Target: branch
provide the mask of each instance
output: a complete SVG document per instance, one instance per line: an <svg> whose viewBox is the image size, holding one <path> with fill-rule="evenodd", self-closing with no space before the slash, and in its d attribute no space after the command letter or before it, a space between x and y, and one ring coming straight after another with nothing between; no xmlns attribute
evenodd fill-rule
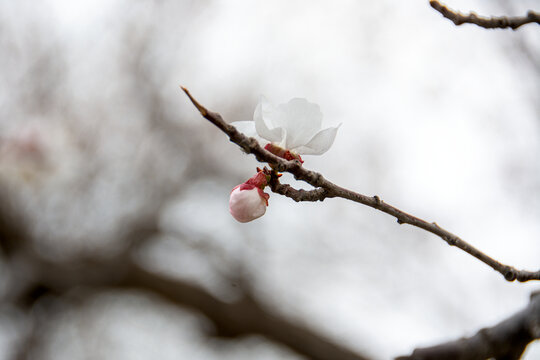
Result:
<svg viewBox="0 0 540 360"><path fill-rule="evenodd" d="M0 245L16 242L19 246L11 246L5 254L16 268L12 273L17 276L9 292L0 299L15 304L22 309L30 309L40 297L51 293L60 296L82 287L92 290L109 289L123 289L143 291L148 294L154 294L176 306L186 307L202 313L215 325L216 335L234 337L252 334L258 334L270 340L288 347L292 350L310 359L321 360L329 359L344 360L367 360L366 356L356 353L342 345L332 341L308 326L293 321L264 305L250 290L249 286L239 288L244 294L239 300L232 302L223 301L201 286L176 278L148 270L135 261L138 245L146 240L154 238L159 232L155 219L145 219L134 225L124 235L133 243L126 251L114 256L105 258L89 257L82 257L74 259L56 260L46 259L29 245L32 241L24 222L14 222L9 208L3 208L4 202L0 201ZM32 331L24 340L20 349L15 353L14 360L25 359L39 336L39 331ZM0 200L2 200L2 190L0 186Z"/></svg>
<svg viewBox="0 0 540 360"><path fill-rule="evenodd" d="M215 324L218 334L222 336L233 337L251 334L259 334L284 345L300 354L316 360L334 359L339 360L368 360L363 356L355 353L330 341L304 326L294 323L262 306L253 296L247 293L238 301L231 303L218 299L202 288L198 286L152 273L134 263L123 284L124 286L149 290L175 304L192 308L203 313Z"/></svg>
<svg viewBox="0 0 540 360"><path fill-rule="evenodd" d="M481 329L474 336L467 338L463 338L436 346L416 349L410 356L399 357L395 360L469 360L486 359L490 358L511 360L520 358L528 344L536 339L540 339L540 292L536 292L531 295L531 300L529 304L526 308L494 326L490 328Z"/></svg>
<svg viewBox="0 0 540 360"><path fill-rule="evenodd" d="M510 28L514 30L525 24L532 23L536 23L540 24L540 14L530 10L527 12L526 16L510 17L481 17L472 12L468 14L462 14L453 10L442 4L437 0L430 0L430 5L439 12L446 18L452 21L456 25L461 25L465 23L470 23L487 29L491 29L500 28L498 29Z"/></svg>
<svg viewBox="0 0 540 360"><path fill-rule="evenodd" d="M290 198L297 202L304 201L314 202L318 201L322 201L326 198L333 197L325 188L319 188L312 190L296 189L291 186L287 184L282 184L279 182L279 178L275 172L272 172L270 178L269 185L272 191Z"/></svg>
<svg viewBox="0 0 540 360"><path fill-rule="evenodd" d="M377 209L396 218L399 224L409 224L437 235L451 246L455 246L481 261L503 275L506 280L525 282L531 280L540 280L540 270L535 272L523 270L518 270L513 267L504 264L490 257L466 242L456 235L442 228L435 222L431 223L409 214L381 200L379 196L366 196L341 187L327 180L319 173L308 170L297 160L285 160L267 151L260 146L256 139L248 137L238 131L234 126L227 124L219 114L208 110L195 100L186 88L182 88L186 94L204 118L208 120L226 134L232 142L238 145L247 153L253 154L259 162L267 163L278 172L290 172L295 179L305 181L317 189L309 191L297 190L287 185L282 185L276 177L272 178L270 185L272 190L291 198L296 201L322 201L327 198L340 197Z"/></svg>
<svg viewBox="0 0 540 360"><path fill-rule="evenodd" d="M345 360L367 360L367 358L329 340L308 327L291 321L265 306L247 289L239 300L231 302L221 300L199 285L151 271L140 265L126 253L115 258L99 261L94 260L86 261L52 262L32 255L27 262L34 277L28 292L33 293L35 288L39 288L41 293L65 294L76 288L84 287L90 290L111 289L134 290L156 295L176 306L186 307L204 314L215 326L215 335L226 337L236 337L253 334L258 334L285 346L309 359L322 360L328 359ZM27 300L28 296L23 296L18 302Z"/></svg>

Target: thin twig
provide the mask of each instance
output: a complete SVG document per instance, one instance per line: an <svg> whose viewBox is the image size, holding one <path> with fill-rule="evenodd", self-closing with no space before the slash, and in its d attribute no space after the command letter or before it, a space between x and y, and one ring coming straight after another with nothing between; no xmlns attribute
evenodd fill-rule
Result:
<svg viewBox="0 0 540 360"><path fill-rule="evenodd" d="M540 338L540 292L532 293L530 303L526 308L503 321L492 327L479 330L475 335L431 347L415 349L411 355L399 357L395 360L450 360L456 359L463 360L490 359L519 359L529 343Z"/></svg>
<svg viewBox="0 0 540 360"><path fill-rule="evenodd" d="M446 18L452 21L456 25L461 25L465 23L474 24L483 28L490 29L501 29L510 28L514 30L525 24L532 23L540 24L540 13L529 10L525 16L509 17L504 16L502 17L485 17L479 16L473 12L466 14L462 14L449 8L437 0L430 0L430 5L439 12Z"/></svg>
<svg viewBox="0 0 540 360"><path fill-rule="evenodd" d="M409 224L435 234L452 246L455 246L483 262L504 276L506 280L524 282L532 280L540 280L540 270L535 272L523 270L518 270L511 266L502 263L492 258L463 240L456 235L444 229L434 222L428 222L403 211L382 201L380 197L363 195L341 187L327 180L319 173L308 170L297 160L285 160L267 151L260 146L256 139L248 137L238 131L234 126L227 124L219 114L208 110L195 100L186 88L181 87L201 114L205 118L225 133L231 141L239 146L247 153L253 154L258 161L269 164L272 168L279 172L290 172L295 179L305 181L317 189L309 191L297 190L287 185L280 184L277 178L272 179L270 186L273 191L291 198L296 201L322 201L327 198L339 197L369 206L386 213L396 218L399 224Z"/></svg>

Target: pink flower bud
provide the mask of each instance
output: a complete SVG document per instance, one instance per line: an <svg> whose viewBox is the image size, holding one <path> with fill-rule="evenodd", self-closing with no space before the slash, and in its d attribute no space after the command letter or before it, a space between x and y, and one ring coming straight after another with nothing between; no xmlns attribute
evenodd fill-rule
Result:
<svg viewBox="0 0 540 360"><path fill-rule="evenodd" d="M262 189L247 182L237 186L231 191L229 205L231 215L238 221L244 223L254 220L264 215L268 204L269 195L263 192Z"/></svg>

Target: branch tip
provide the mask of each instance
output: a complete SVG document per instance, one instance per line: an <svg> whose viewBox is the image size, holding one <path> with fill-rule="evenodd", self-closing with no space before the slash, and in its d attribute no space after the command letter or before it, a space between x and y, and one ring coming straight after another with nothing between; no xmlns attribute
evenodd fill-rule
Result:
<svg viewBox="0 0 540 360"><path fill-rule="evenodd" d="M190 93L188 89L182 86L179 87L183 90L195 107L196 107L203 117L206 117L208 113L208 110L197 101Z"/></svg>

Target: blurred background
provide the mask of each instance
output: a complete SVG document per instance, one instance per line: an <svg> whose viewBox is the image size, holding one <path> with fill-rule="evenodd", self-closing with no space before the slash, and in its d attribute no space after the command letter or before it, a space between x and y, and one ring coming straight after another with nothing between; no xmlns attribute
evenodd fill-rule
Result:
<svg viewBox="0 0 540 360"><path fill-rule="evenodd" d="M239 224L227 213L230 189L252 176L259 165L198 114L178 85L186 86L205 107L222 114L226 121L250 120L261 93L276 105L300 96L320 105L327 125L342 124L333 147L323 156L306 156L304 165L340 185L383 200L428 221L434 221L500 261L521 269L538 270L540 253L540 34L535 24L512 30L487 30L471 25L455 26L430 7L428 1L329 1L165 0L72 2L66 0L0 1L0 194L3 232L0 261L0 359L298 359L303 358L280 343L255 334L229 339L212 335L213 323L192 307L179 306L141 288L104 285L99 281L122 275L121 264L129 257L152 273L199 287L223 303L232 303L248 290L257 302L291 322L309 328L339 345L380 360L407 354L415 348L474 334L524 308L538 283L509 283L487 266L424 231L396 223L395 219L365 206L334 198L318 203L299 203L272 193L266 215L248 224ZM451 0L448 7L490 15L524 15L528 9L540 10L536 1ZM540 359L540 345L530 344L524 359ZM307 188L285 175L284 182ZM92 281L78 282L78 273Z"/></svg>

